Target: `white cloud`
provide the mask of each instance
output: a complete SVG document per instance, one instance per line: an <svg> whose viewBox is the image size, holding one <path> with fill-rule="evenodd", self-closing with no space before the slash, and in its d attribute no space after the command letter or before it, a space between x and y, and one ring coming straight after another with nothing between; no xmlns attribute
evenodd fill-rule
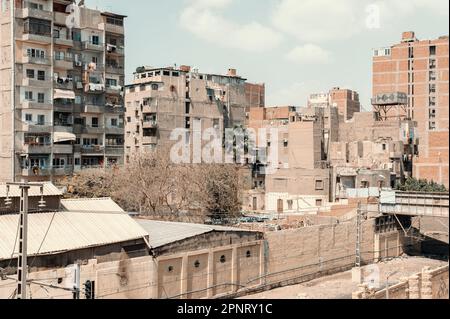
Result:
<svg viewBox="0 0 450 319"><path fill-rule="evenodd" d="M296 63L303 64L325 64L331 62L331 53L324 49L319 46L312 44L307 44L305 45L296 47L287 54L286 57L289 61Z"/></svg>
<svg viewBox="0 0 450 319"><path fill-rule="evenodd" d="M379 12L379 25L383 28L388 28L392 25L409 18L428 12L441 16L448 16L449 0L341 0L337 1L323 0L281 0L275 8L272 18L273 25L278 29L297 38L303 42L316 43L345 40L366 30L371 28L367 21L373 22L373 8Z"/></svg>
<svg viewBox="0 0 450 319"><path fill-rule="evenodd" d="M232 0L197 0L190 3L182 12L180 18L180 25L185 29L202 39L209 42L223 47L246 50L247 51L264 51L272 49L278 46L282 40L282 35L272 29L254 21L241 25L233 21L227 20L216 11L225 8L232 3Z"/></svg>
<svg viewBox="0 0 450 319"><path fill-rule="evenodd" d="M268 92L267 97L267 106L281 106L285 105L302 106L306 106L308 97L310 94L329 90L326 85L316 80L310 80L312 81L299 82L295 82L282 88L278 90L272 91L270 87L267 88Z"/></svg>
<svg viewBox="0 0 450 319"><path fill-rule="evenodd" d="M335 39L349 38L357 32L358 12L356 8L361 1L359 0L341 0L337 1L321 0L304 0L300 1L294 0L282 0L276 7L272 19L273 24L280 30L296 37L302 41L315 43L327 41Z"/></svg>

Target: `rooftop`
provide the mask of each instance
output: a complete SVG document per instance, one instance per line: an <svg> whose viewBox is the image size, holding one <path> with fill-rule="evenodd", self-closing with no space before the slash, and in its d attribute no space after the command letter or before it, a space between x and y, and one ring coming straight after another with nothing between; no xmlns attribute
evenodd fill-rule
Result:
<svg viewBox="0 0 450 319"><path fill-rule="evenodd" d="M50 182L41 183L44 185L43 195L46 196L62 196L63 192ZM11 185L9 191L8 195L13 198L16 197L20 197L21 193L19 186L15 185ZM29 189L28 196L31 197L37 197L41 196L40 189L40 187L32 187ZM7 195L7 189L6 184L0 184L0 198L5 198ZM33 183L29 184L33 185Z"/></svg>
<svg viewBox="0 0 450 319"><path fill-rule="evenodd" d="M79 199L61 199L61 210L66 211L84 212L109 213L124 213L124 210L110 198L95 198L91 199L85 198Z"/></svg>
<svg viewBox="0 0 450 319"><path fill-rule="evenodd" d="M222 232L251 232L242 229L229 227L205 225L201 224L180 223L174 222L154 221L152 220L136 219L136 222L149 233L149 243L152 248L157 248L169 244L215 231Z"/></svg>
<svg viewBox="0 0 450 319"><path fill-rule="evenodd" d="M54 213L48 213L30 214L28 217L28 256L45 255L51 255L69 251L94 247L123 242L143 238L148 235L146 231L139 226L131 217L124 213L99 213L77 212L58 212ZM9 215L0 216L0 227L1 231L0 242L0 260L6 260L17 257L18 249L18 244L15 243L18 226L19 214Z"/></svg>

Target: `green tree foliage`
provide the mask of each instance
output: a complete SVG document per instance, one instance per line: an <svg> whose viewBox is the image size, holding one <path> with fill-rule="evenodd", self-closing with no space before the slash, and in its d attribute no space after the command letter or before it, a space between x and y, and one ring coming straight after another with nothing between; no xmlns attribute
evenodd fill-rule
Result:
<svg viewBox="0 0 450 319"><path fill-rule="evenodd" d="M396 186L396 190L402 191L419 192L426 192L443 193L447 193L448 191L444 185L441 185L432 181L425 180L413 178L409 178L402 184L398 183Z"/></svg>

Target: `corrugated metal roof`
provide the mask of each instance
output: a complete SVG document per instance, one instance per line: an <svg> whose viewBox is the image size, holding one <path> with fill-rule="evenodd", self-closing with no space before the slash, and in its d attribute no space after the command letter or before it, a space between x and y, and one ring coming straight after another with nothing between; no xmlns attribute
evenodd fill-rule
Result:
<svg viewBox="0 0 450 319"><path fill-rule="evenodd" d="M219 226L214 226L199 224L182 223L146 220L140 219L136 219L137 223L145 229L149 235L149 243L152 248L156 248L185 239L215 231L252 232L243 229Z"/></svg>
<svg viewBox="0 0 450 319"><path fill-rule="evenodd" d="M117 212L124 213L124 210L116 203L110 198L99 198L89 199L84 198L80 199L61 199L61 210L65 211L88 212Z"/></svg>
<svg viewBox="0 0 450 319"><path fill-rule="evenodd" d="M41 184L45 185L44 186L44 196L62 196L63 192L56 187L56 186L51 183L47 182ZM9 195L11 197L20 197L20 191L19 186L13 185L10 186ZM40 187L31 187L29 190L29 197L36 197L41 196L40 191ZM0 184L0 198L6 197L6 184L2 183L4 184ZM34 183L30 183L31 185Z"/></svg>
<svg viewBox="0 0 450 319"><path fill-rule="evenodd" d="M41 249L38 255L47 255L91 247L101 246L116 243L142 238L148 235L146 231L128 215L123 213L117 213L107 214L103 213L67 212L60 212L56 213L29 214L28 239L28 255L36 255L47 230L49 229L48 234L44 241ZM16 236L19 215L6 215L0 216L0 260L6 259L10 259ZM18 249L16 244L15 257Z"/></svg>

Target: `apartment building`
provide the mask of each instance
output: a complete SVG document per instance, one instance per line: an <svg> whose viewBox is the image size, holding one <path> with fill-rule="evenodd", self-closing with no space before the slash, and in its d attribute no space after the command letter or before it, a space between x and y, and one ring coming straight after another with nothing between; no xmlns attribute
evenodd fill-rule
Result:
<svg viewBox="0 0 450 319"><path fill-rule="evenodd" d="M123 162L124 135L123 131L124 39L124 16L76 6L70 1L55 0L11 1L1 1L0 28L0 135L0 180L5 181L26 179L32 181L51 180L63 177L85 168L110 165Z"/></svg>
<svg viewBox="0 0 450 319"><path fill-rule="evenodd" d="M309 96L307 106L311 108L313 107L317 107L326 109L334 107L338 109L338 113L341 121L349 120L353 118L353 114L361 111L361 104L359 98L359 94L355 91L336 87L331 89L328 93L314 93Z"/></svg>
<svg viewBox="0 0 450 319"><path fill-rule="evenodd" d="M414 177L431 180L449 186L448 173L449 149L449 139L448 135L449 121L449 43L448 35L432 40L418 40L414 32L404 32L400 43L384 48L374 50L373 65L373 91L374 101L383 98L388 101L399 97L396 106L388 106L383 110L385 119L397 118L399 115L416 121L418 125L418 133L420 140L418 157L414 161ZM379 103L374 103L378 107Z"/></svg>
<svg viewBox="0 0 450 319"><path fill-rule="evenodd" d="M162 68L142 67L137 69L134 75L134 83L126 86L125 95L126 110L125 145L125 153L127 162L134 155L142 151L154 150L156 147L172 145L176 141L171 141L170 136L175 129L185 129L183 139L186 144L192 146L194 136L200 137L207 128L215 128L218 137L222 137L226 128L244 127L246 120L246 110L248 103L246 92L246 80L237 74L236 70L231 69L224 75L202 73L188 66Z"/></svg>

